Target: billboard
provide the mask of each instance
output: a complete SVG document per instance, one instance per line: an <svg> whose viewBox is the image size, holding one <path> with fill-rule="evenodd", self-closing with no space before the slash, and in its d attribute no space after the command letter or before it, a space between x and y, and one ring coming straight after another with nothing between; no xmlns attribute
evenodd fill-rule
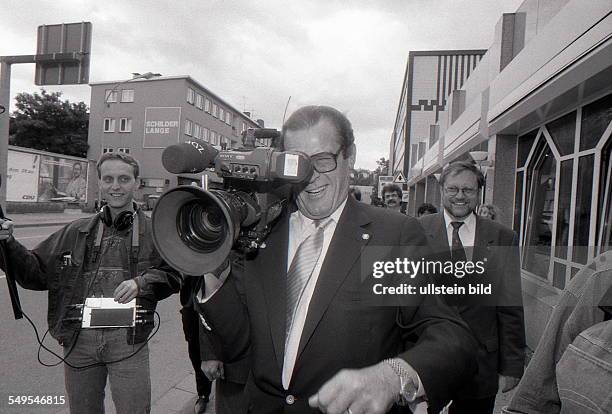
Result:
<svg viewBox="0 0 612 414"><path fill-rule="evenodd" d="M38 188L38 201L54 201L87 202L87 180L88 166L87 162L55 156L42 155L40 162Z"/></svg>
<svg viewBox="0 0 612 414"><path fill-rule="evenodd" d="M165 148L169 145L179 143L181 107L147 107L145 110L145 121L143 143L143 148Z"/></svg>
<svg viewBox="0 0 612 414"><path fill-rule="evenodd" d="M38 195L38 183L40 155L29 153L13 151L9 151L8 156L8 167L7 201L24 202L30 202L37 201Z"/></svg>

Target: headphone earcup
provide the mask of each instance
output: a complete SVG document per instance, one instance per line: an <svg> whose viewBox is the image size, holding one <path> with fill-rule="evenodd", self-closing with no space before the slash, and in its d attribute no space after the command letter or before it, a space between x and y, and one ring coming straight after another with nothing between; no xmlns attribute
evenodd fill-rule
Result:
<svg viewBox="0 0 612 414"><path fill-rule="evenodd" d="M130 211L125 211L116 216L113 225L116 231L122 231L127 229L131 227L133 223L134 213Z"/></svg>
<svg viewBox="0 0 612 414"><path fill-rule="evenodd" d="M99 217L102 222L107 226L109 227L113 226L113 221L110 209L106 204L99 213Z"/></svg>

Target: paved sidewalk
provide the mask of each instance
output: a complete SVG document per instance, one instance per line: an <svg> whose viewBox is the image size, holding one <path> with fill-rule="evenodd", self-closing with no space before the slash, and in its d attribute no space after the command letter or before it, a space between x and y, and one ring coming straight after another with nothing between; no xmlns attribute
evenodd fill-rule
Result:
<svg viewBox="0 0 612 414"><path fill-rule="evenodd" d="M7 215L14 223L14 227L31 227L57 225L65 225L77 219L91 216L95 213L85 213L80 210L66 210L62 213L12 213Z"/></svg>
<svg viewBox="0 0 612 414"><path fill-rule="evenodd" d="M152 402L152 407L151 414L193 414L195 402L197 398L195 380L194 372L190 372L183 380L171 388L157 400ZM208 402L206 414L215 414L214 405L214 390L215 386L213 382L213 385L209 404Z"/></svg>

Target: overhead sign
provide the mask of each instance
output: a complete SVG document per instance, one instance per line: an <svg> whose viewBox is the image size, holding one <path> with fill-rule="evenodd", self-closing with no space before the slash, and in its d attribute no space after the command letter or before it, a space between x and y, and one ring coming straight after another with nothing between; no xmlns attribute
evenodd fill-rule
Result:
<svg viewBox="0 0 612 414"><path fill-rule="evenodd" d="M147 107L145 110L145 119L143 143L143 148L165 148L170 145L175 144L179 142L180 125L181 107Z"/></svg>
<svg viewBox="0 0 612 414"><path fill-rule="evenodd" d="M386 184L390 184L393 183L393 176L379 176L378 191L378 197L382 199L382 189Z"/></svg>
<svg viewBox="0 0 612 414"><path fill-rule="evenodd" d="M405 178L401 172L398 172L395 176L393 182L399 184L404 184L406 183L406 179Z"/></svg>
<svg viewBox="0 0 612 414"><path fill-rule="evenodd" d="M44 25L38 26L37 48L35 78L35 85L41 85L87 84L89 80L89 71L90 61L92 26L90 22L80 22L67 24Z"/></svg>

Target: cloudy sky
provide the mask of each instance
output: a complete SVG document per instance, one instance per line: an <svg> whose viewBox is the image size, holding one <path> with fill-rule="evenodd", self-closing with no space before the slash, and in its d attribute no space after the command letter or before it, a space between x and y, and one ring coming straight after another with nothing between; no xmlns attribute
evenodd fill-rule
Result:
<svg viewBox="0 0 612 414"><path fill-rule="evenodd" d="M263 118L269 127L280 127L287 99L291 96L288 113L306 104L324 104L333 106L346 113L353 124L357 142L357 167L373 169L378 158L388 158L389 141L393 128L408 52L412 50L466 49L488 48L492 42L495 25L503 13L516 11L522 0L301 0L297 1L285 0L175 0L171 1L139 0L55 0L51 1L3 0L0 18L0 55L35 54L37 25L91 21L93 30L90 82L131 78L131 72L158 72L164 75L189 75L241 110L250 110L255 118ZM34 65L13 65L10 95L38 90L34 83ZM89 103L91 89L87 86L64 86L60 88L46 87L51 91L62 90L66 99Z"/></svg>

